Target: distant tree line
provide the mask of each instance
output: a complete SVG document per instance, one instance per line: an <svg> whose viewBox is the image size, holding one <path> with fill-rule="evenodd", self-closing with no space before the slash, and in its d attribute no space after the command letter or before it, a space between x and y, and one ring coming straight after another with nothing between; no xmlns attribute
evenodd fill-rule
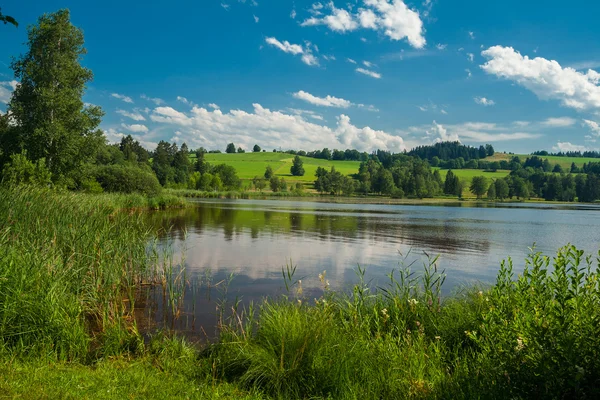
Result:
<svg viewBox="0 0 600 400"><path fill-rule="evenodd" d="M600 152L596 151L576 151L558 152L554 153L543 150L541 151L536 151L531 153L531 155L544 156L568 157L589 158L600 158Z"/></svg>

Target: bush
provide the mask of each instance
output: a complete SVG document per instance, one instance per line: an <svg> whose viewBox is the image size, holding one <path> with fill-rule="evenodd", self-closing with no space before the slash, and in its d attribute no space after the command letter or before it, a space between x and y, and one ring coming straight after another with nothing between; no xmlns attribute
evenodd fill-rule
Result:
<svg viewBox="0 0 600 400"><path fill-rule="evenodd" d="M27 152L22 152L24 153L11 155L10 159L10 163L6 164L2 172L2 183L9 186L14 186L22 184L25 184L37 186L47 186L51 184L51 172L46 167L44 158L38 160L34 163L27 158Z"/></svg>
<svg viewBox="0 0 600 400"><path fill-rule="evenodd" d="M158 180L153 173L136 167L120 165L106 165L98 168L95 173L96 180L106 192L113 192L132 193L136 192L148 195L158 195L162 189Z"/></svg>

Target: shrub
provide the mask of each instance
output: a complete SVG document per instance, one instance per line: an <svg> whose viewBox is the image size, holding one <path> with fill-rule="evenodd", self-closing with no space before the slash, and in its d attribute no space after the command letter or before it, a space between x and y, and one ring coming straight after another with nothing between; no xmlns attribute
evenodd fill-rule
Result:
<svg viewBox="0 0 600 400"><path fill-rule="evenodd" d="M5 165L2 174L2 183L11 186L23 184L38 186L47 186L51 184L51 172L46 167L44 158L38 160L34 163L27 158L27 154L24 150L24 153L11 155L9 163Z"/></svg>
<svg viewBox="0 0 600 400"><path fill-rule="evenodd" d="M162 189L155 175L151 172L136 167L120 165L106 165L98 168L95 173L96 180L106 192L113 192L132 193L136 192L148 195L157 195Z"/></svg>

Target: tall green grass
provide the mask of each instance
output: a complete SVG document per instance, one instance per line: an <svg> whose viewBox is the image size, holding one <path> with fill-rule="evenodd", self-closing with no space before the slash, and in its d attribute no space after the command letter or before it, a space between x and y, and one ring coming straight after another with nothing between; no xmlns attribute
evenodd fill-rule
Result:
<svg viewBox="0 0 600 400"><path fill-rule="evenodd" d="M370 399L395 398L487 399L544 398L598 398L600 391L600 290L596 269L599 259L583 258L582 252L568 245L552 259L535 252L528 258L525 270L519 277L512 276L512 264L510 260L502 265L495 285L487 289L468 288L443 299L440 290L445 276L436 270L435 259L426 264L423 274L415 275L407 268L390 275L388 285L372 288L362 278L350 294L330 292L323 274L324 295L318 299L302 298L300 287L292 286L288 297L275 301L265 301L256 309L233 314L224 324L219 342L211 347L210 356L222 379L249 389L257 389L275 398L351 398Z"/></svg>
<svg viewBox="0 0 600 400"><path fill-rule="evenodd" d="M22 355L45 356L66 360L85 360L91 356L100 357L116 353L138 351L143 345L132 321L136 286L142 281L151 279L147 251L147 244L151 234L139 213L118 212L119 209L147 206L146 201L134 195L84 195L21 187L12 189L0 188L0 351Z"/></svg>
<svg viewBox="0 0 600 400"><path fill-rule="evenodd" d="M238 302L219 301L219 338L201 351L179 338L158 334L145 343L135 325L134 314L137 287L145 283L161 283L172 314L176 317L189 283L184 269L149 244L154 235L139 213L121 210L138 208L144 201L127 197L85 195L27 188L0 189L0 391L12 396L49 397L98 397L98 388L107 387L106 398L120 398L141 393L146 397L212 397L376 399L439 399L600 398L600 287L597 269L600 257L587 256L572 246L563 247L553 258L532 251L521 274L515 277L511 259L502 264L496 282L488 287L467 287L449 296L442 296L445 273L437 270L437 258L428 258L422 270L414 271L408 266L392 272L387 283L374 288L359 267L358 282L349 293L330 290L325 271L319 276L324 294L317 299L306 297L292 267L282 270L287 295L241 309ZM160 385L168 379L174 386Z"/></svg>

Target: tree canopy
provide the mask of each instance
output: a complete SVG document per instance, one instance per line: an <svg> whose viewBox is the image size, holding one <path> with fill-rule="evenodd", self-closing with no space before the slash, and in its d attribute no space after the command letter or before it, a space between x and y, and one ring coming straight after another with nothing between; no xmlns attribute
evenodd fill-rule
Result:
<svg viewBox="0 0 600 400"><path fill-rule="evenodd" d="M32 161L43 159L55 182L78 170L81 164L94 158L98 149L105 141L103 133L97 129L103 115L99 106L86 106L82 99L87 83L92 80L92 72L81 65L82 57L86 53L82 31L71 24L69 10L61 10L55 13L45 14L40 17L37 24L28 28L28 49L25 54L13 60L11 66L18 84L8 105L8 113L14 123L0 140L6 153L16 153L25 150Z"/></svg>

